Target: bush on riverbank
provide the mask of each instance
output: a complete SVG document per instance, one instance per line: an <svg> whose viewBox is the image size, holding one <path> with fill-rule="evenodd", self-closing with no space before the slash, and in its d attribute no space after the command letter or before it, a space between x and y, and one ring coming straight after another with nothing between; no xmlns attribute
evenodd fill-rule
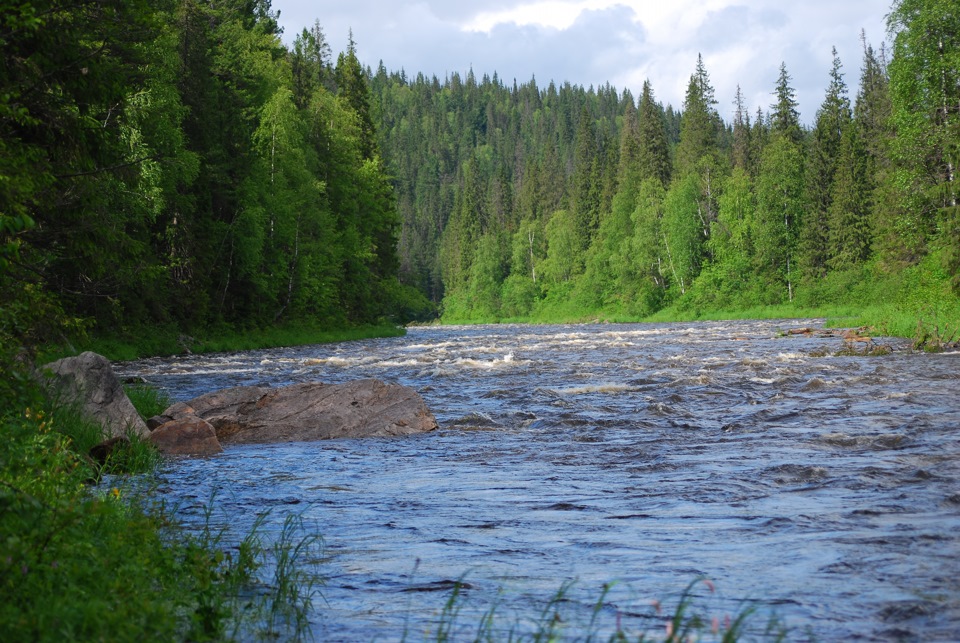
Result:
<svg viewBox="0 0 960 643"><path fill-rule="evenodd" d="M319 536L305 535L294 522L284 528L284 538L265 549L255 531L227 550L220 532L209 525L188 532L173 522L172 511L149 492L149 474L160 460L150 444L135 440L100 466L84 455L89 447L103 438L102 428L85 421L69 408L51 408L28 379L11 371L10 380L0 390L4 410L0 417L4 439L0 441L0 641L119 640L218 640L243 635L281 636L303 634L316 577L302 574L300 556L319 545ZM141 390L133 395L143 413L144 401L153 408L166 403L159 395ZM262 585L254 574L264 563L274 571L270 581Z"/></svg>

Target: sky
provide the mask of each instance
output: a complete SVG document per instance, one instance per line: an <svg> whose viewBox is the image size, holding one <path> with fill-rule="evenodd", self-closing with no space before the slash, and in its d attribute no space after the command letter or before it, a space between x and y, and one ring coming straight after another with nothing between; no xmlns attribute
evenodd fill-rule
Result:
<svg viewBox="0 0 960 643"><path fill-rule="evenodd" d="M454 71L464 76L471 68L478 79L496 72L503 84L524 83L534 77L541 90L552 82L597 87L609 83L619 91L629 89L638 101L644 80L650 80L656 99L680 110L689 80L700 53L713 85L721 116L731 123L738 84L753 119L758 107L769 111L781 62L785 63L795 89L802 123L811 124L824 98L836 46L851 99L855 99L863 56L861 29L875 50L886 40L885 20L891 0L564 0L272 0L288 46L302 29L318 21L336 56L345 49L351 29L361 63L376 70L381 60L388 71L404 71L411 80L420 72L443 80Z"/></svg>

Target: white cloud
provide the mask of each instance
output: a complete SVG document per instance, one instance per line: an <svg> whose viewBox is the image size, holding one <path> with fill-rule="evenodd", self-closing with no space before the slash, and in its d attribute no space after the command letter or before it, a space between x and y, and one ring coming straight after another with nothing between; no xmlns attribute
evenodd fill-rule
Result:
<svg viewBox="0 0 960 643"><path fill-rule="evenodd" d="M750 111L769 108L780 62L784 61L793 79L804 122L812 122L827 87L832 45L838 48L852 96L856 92L862 55L859 38L862 27L875 47L883 41L888 0L811 0L790 4L775 0L486 0L464 3L445 0L354 0L348 3L322 0L273 0L273 7L280 10L287 41L317 17L336 53L345 47L348 30L352 28L361 61L374 68L381 60L389 70L404 69L409 77L419 72L442 79L453 70L464 74L471 66L477 75L497 73L504 82L524 82L535 76L541 88L551 80L590 86L608 82L637 96L644 80L650 78L658 99L679 108L700 52L714 84L721 114L729 120L737 84L741 86Z"/></svg>
<svg viewBox="0 0 960 643"><path fill-rule="evenodd" d="M497 26L503 24L513 24L519 26L533 26L546 27L562 30L569 29L583 11L604 9L618 3L614 0L586 0L580 1L546 0L520 4L516 6L487 11L481 11L460 26L465 30L489 33Z"/></svg>

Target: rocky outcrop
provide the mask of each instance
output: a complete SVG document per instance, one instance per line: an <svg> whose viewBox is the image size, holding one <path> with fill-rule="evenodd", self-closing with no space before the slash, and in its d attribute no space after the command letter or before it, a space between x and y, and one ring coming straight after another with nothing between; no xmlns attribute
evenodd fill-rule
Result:
<svg viewBox="0 0 960 643"><path fill-rule="evenodd" d="M150 422L162 427L166 422L193 417L203 418L215 428L217 438L223 443L261 443L322 440L336 438L377 437L408 435L437 429L436 421L417 392L410 388L373 379L364 379L343 384L305 383L280 388L260 387L238 387L214 392L184 403L175 404Z"/></svg>
<svg viewBox="0 0 960 643"><path fill-rule="evenodd" d="M69 405L76 403L82 414L91 421L101 425L108 437L118 437L133 433L145 437L149 430L124 391L109 362L104 356L91 352L84 352L78 356L65 358L46 365L41 369L41 377L49 393L58 401Z"/></svg>
<svg viewBox="0 0 960 643"><path fill-rule="evenodd" d="M223 450L217 438L214 427L204 419L194 416L190 416L180 419L174 419L163 424L151 432L147 440L155 445L162 454L175 456L186 455L200 456L215 455Z"/></svg>

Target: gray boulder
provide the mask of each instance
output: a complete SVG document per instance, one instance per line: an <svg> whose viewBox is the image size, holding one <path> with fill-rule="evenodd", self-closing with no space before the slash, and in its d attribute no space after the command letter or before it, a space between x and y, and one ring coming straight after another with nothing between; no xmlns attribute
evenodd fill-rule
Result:
<svg viewBox="0 0 960 643"><path fill-rule="evenodd" d="M151 419L151 423L161 423L192 416L201 417L212 425L220 442L224 444L262 443L318 440L342 438L400 436L432 431L438 424L415 389L372 379L365 379L342 384L307 383L278 388L262 387L238 387L210 393L190 401L173 405L161 416Z"/></svg>
<svg viewBox="0 0 960 643"><path fill-rule="evenodd" d="M86 418L101 425L108 437L119 437L132 433L142 436L148 435L148 428L130 401L106 358L93 352L84 352L78 356L65 358L41 367L42 377L48 391L57 401L69 404L76 404Z"/></svg>

